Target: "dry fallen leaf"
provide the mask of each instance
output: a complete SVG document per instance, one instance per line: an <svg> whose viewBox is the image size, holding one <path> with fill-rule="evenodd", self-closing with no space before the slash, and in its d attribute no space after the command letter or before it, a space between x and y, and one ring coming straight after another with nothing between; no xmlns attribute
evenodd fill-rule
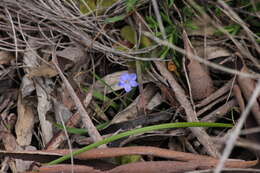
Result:
<svg viewBox="0 0 260 173"><path fill-rule="evenodd" d="M30 145L31 143L32 136L34 123L34 118L35 118L32 107L24 103L24 99L22 98L21 94L19 94L18 99L17 108L18 116L17 121L15 126L15 130L17 138L16 140L19 145L22 146Z"/></svg>
<svg viewBox="0 0 260 173"><path fill-rule="evenodd" d="M36 67L30 68L30 70L28 74L27 74L29 78L36 77L48 77L50 78L56 76L58 74L54 68L47 64L43 64L38 67Z"/></svg>
<svg viewBox="0 0 260 173"><path fill-rule="evenodd" d="M231 52L229 50L222 46L223 47L215 46L210 46L208 45L204 48L203 46L199 45L197 47L196 42L195 44L193 40L192 42L194 47L198 55L198 56L203 57L209 60L210 60L220 57L226 57L231 56Z"/></svg>
<svg viewBox="0 0 260 173"><path fill-rule="evenodd" d="M49 99L49 95L52 91L53 81L47 78L39 77L35 77L34 79L27 83L31 84L33 81L33 84L36 90L38 102L37 108L40 124L43 139L43 143L46 144L52 138L53 134L52 129L52 125L46 118L46 113L51 109L52 103L51 105L51 100ZM30 73L30 69L37 68L39 65L39 58L36 56L38 55L36 49L32 49L38 46L36 41L32 39L29 39L27 47L23 57L23 63L29 68L25 68L25 71L27 74ZM30 80L29 78L26 80Z"/></svg>
<svg viewBox="0 0 260 173"><path fill-rule="evenodd" d="M189 59L189 63L187 66L190 83L191 91L192 95L194 100L199 100L203 99L207 97L214 92L215 89L214 88L212 79L211 79L207 70L206 67L199 63L199 62L188 56L186 57ZM187 34L184 31L183 33L183 37L185 50L188 52L192 54L195 52L192 48L189 41Z"/></svg>
<svg viewBox="0 0 260 173"><path fill-rule="evenodd" d="M65 49L61 51L57 51L56 54L56 55L61 57L64 58L65 58L75 63L79 61L82 57L84 57L85 54L82 48L78 47L69 47L65 48Z"/></svg>

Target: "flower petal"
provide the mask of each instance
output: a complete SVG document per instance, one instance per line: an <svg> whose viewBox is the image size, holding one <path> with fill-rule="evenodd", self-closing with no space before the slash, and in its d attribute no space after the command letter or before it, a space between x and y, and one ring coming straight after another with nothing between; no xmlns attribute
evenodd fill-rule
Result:
<svg viewBox="0 0 260 173"><path fill-rule="evenodd" d="M120 87L124 87L125 83L126 82L120 81L119 81L117 85Z"/></svg>
<svg viewBox="0 0 260 173"><path fill-rule="evenodd" d="M128 92L132 90L130 89L132 89L130 85L128 85L128 84L124 86L125 91Z"/></svg>
<svg viewBox="0 0 260 173"><path fill-rule="evenodd" d="M129 78L132 80L136 80L137 76L135 73L131 73L130 75L129 73Z"/></svg>
<svg viewBox="0 0 260 173"><path fill-rule="evenodd" d="M130 82L129 80L129 85L130 83L131 87L135 87L139 85L138 84L135 80L131 80Z"/></svg>
<svg viewBox="0 0 260 173"><path fill-rule="evenodd" d="M129 79L129 74L128 73L124 73L120 75L120 81L124 82L125 81Z"/></svg>

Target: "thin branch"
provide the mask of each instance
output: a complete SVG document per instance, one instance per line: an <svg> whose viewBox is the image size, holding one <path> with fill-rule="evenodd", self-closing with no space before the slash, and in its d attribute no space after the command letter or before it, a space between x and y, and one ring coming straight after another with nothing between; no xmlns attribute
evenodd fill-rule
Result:
<svg viewBox="0 0 260 173"><path fill-rule="evenodd" d="M244 77L255 78L260 78L260 75L258 74L253 74L242 72L228 68L225 67L211 62L200 57L191 53L189 53L183 49L178 47L167 41L164 41L152 35L151 33L147 32L143 32L143 34L151 39L157 43L161 45L167 46L176 51L182 53L182 54L190 57L200 62L200 63L204 63L204 64L219 70L232 74L239 75Z"/></svg>
<svg viewBox="0 0 260 173"><path fill-rule="evenodd" d="M59 67L57 60L57 58L55 52L53 52L53 59L52 61L56 68L68 91L74 102L77 107L82 119L82 121L85 127L88 131L89 136L96 142L102 140L102 138L101 136L95 127L88 114L82 104L80 100L76 94L74 90L69 82L66 78L63 73Z"/></svg>
<svg viewBox="0 0 260 173"><path fill-rule="evenodd" d="M233 132L231 133L229 138L226 143L226 147L225 148L218 164L215 170L214 169L214 173L220 173L223 168L224 168L224 164L227 159L231 153L232 150L241 130L246 119L249 113L251 108L259 95L260 91L260 79L259 79L256 87L248 103L239 120Z"/></svg>
<svg viewBox="0 0 260 173"><path fill-rule="evenodd" d="M156 65L158 69L161 73L168 81L176 96L176 98L181 105L185 110L187 119L187 121L192 122L198 122L198 119L195 112L192 108L192 106L190 102L185 94L185 92L174 78L170 72L166 69L165 65L161 62L155 62ZM201 128L200 127L196 127L194 128L190 128L190 129L192 132L198 139L205 148L207 151L207 153L214 157L218 157L219 153L214 144L210 139L209 135Z"/></svg>

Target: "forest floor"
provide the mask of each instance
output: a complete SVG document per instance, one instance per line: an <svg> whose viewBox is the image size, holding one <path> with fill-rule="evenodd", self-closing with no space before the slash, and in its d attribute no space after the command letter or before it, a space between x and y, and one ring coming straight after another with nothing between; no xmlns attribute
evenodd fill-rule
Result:
<svg viewBox="0 0 260 173"><path fill-rule="evenodd" d="M180 0L166 0L162 1L148 0L1 0L0 5L0 166L0 172L21 172L58 173L62 172L87 173L115 173L124 172L131 173L140 172L144 173L205 172L260 172L258 160L260 155L260 47L260 3L256 0Z"/></svg>

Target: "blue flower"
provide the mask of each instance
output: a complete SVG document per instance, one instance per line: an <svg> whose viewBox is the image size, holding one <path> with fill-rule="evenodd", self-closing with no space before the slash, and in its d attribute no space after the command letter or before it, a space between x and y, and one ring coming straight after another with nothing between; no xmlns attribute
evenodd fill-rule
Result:
<svg viewBox="0 0 260 173"><path fill-rule="evenodd" d="M137 84L136 79L137 77L135 73L130 73L132 74L126 73L124 73L120 76L118 86L123 87L127 93L128 92L133 88L131 87L135 87L138 86L138 82Z"/></svg>

